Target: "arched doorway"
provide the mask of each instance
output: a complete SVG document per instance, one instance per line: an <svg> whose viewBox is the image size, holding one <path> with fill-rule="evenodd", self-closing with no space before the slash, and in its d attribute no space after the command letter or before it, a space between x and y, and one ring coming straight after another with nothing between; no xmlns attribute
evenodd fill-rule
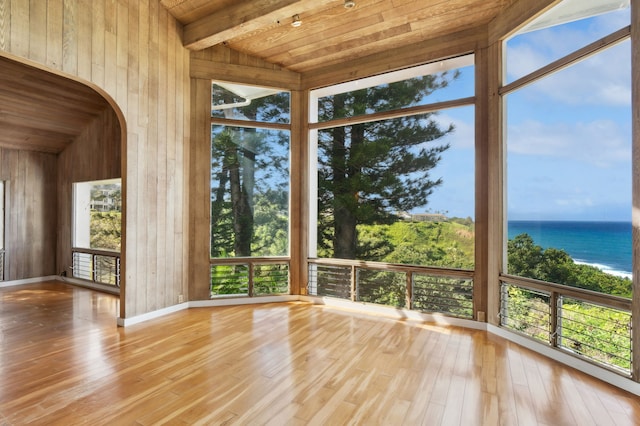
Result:
<svg viewBox="0 0 640 426"><path fill-rule="evenodd" d="M126 129L124 116L112 98L94 85L63 74L3 53L0 57L0 179L5 185L5 203L4 238L5 258L4 281L33 280L54 275L64 279L72 276L73 194L73 183L123 178L123 154L126 143ZM124 249L125 227L124 212L121 227L122 248Z"/></svg>

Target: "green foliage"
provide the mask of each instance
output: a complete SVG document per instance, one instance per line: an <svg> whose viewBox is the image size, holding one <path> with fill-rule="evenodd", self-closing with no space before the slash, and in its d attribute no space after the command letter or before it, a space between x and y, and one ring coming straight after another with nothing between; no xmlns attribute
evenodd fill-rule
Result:
<svg viewBox="0 0 640 426"><path fill-rule="evenodd" d="M543 249L541 246L534 244L533 239L527 234L521 234L508 241L508 273L514 275L582 288L603 293L630 298L632 294L632 283L630 279L615 276L608 274L593 266L574 263L573 259L563 250L552 248Z"/></svg>
<svg viewBox="0 0 640 426"><path fill-rule="evenodd" d="M121 212L117 211L105 212L100 212L92 211L90 214L90 248L107 250L120 251L121 245Z"/></svg>
<svg viewBox="0 0 640 426"><path fill-rule="evenodd" d="M409 116L400 118L333 128L318 132L318 215L321 219L318 223L318 243L322 252L331 252L334 257L352 259L358 257L360 232L356 232L359 225L388 224L396 221L395 211L408 211L427 204L427 199L434 189L441 184L441 179L431 179L430 172L440 160L440 155L449 148L448 144L440 142L441 138L454 130L452 125L442 129L433 117L433 112L419 116ZM419 77L391 84L324 97L319 100L319 121L327 121L416 105L436 90L447 86L456 76L444 75Z"/></svg>
<svg viewBox="0 0 640 426"><path fill-rule="evenodd" d="M628 370L631 366L631 341L630 337L631 315L627 313L567 299L563 305L562 334L563 338L560 344L584 356Z"/></svg>
<svg viewBox="0 0 640 426"><path fill-rule="evenodd" d="M631 318L629 313L606 308L568 298L563 298L559 340L558 345L593 360L627 370L630 368L631 341L630 336L630 322ZM507 292L507 306L502 309L506 315L502 320L504 325L515 330L544 342L548 342L550 333L549 296L508 285Z"/></svg>
<svg viewBox="0 0 640 426"><path fill-rule="evenodd" d="M416 222L401 221L388 225L358 225L359 242L358 253L358 259L394 263L466 269L474 269L474 228L470 226L454 222Z"/></svg>
<svg viewBox="0 0 640 426"><path fill-rule="evenodd" d="M591 359L628 370L630 366L630 313L602 307L564 297L562 306L561 333L560 345ZM632 292L632 280L608 274L593 266L574 263L573 259L563 250L552 248L544 249L534 243L532 238L526 234L520 234L508 242L508 272L514 275L582 288L598 292L631 298ZM533 337L547 341L549 337L549 297L509 286L506 325Z"/></svg>
<svg viewBox="0 0 640 426"><path fill-rule="evenodd" d="M249 272L248 265L211 265L211 295L229 295L248 294L248 276Z"/></svg>
<svg viewBox="0 0 640 426"><path fill-rule="evenodd" d="M357 279L358 283L358 291L357 300L363 302L374 303L402 308L406 306L406 279L405 274L396 272L369 270L359 270Z"/></svg>

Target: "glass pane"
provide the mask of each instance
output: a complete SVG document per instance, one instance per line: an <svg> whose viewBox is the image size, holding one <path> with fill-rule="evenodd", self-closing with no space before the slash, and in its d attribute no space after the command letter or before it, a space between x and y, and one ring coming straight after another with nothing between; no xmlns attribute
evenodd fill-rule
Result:
<svg viewBox="0 0 640 426"><path fill-rule="evenodd" d="M114 251L119 252L121 247L121 222L122 196L120 179L113 180L74 183L74 247Z"/></svg>
<svg viewBox="0 0 640 426"><path fill-rule="evenodd" d="M507 133L508 225L508 271L512 274L629 297L631 293L631 103L630 42L625 42L509 95L507 99L508 129Z"/></svg>
<svg viewBox="0 0 640 426"><path fill-rule="evenodd" d="M416 77L404 80L322 97L318 99L318 122L323 122L338 119L358 116L445 101L474 96L474 66L465 67L452 69L429 75ZM352 83L353 88L359 87L358 83Z"/></svg>
<svg viewBox="0 0 640 426"><path fill-rule="evenodd" d="M211 257L276 256L288 256L289 178L289 132L285 131L221 126L212 126L211 171Z"/></svg>
<svg viewBox="0 0 640 426"><path fill-rule="evenodd" d="M212 88L212 117L273 123L290 123L290 94L276 89L225 83L213 83Z"/></svg>
<svg viewBox="0 0 640 426"><path fill-rule="evenodd" d="M506 42L506 82L512 82L577 50L605 36L630 24L629 1L588 0L565 0L549 12L539 18Z"/></svg>
<svg viewBox="0 0 640 426"><path fill-rule="evenodd" d="M474 161L473 106L449 110L436 114L428 114L334 128L318 131L318 166L317 257L353 259L472 269L474 264Z"/></svg>

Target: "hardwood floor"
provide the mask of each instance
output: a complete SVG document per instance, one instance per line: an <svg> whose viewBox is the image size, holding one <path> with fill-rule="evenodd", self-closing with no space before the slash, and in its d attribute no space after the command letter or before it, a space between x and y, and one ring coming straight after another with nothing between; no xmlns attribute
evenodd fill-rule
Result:
<svg viewBox="0 0 640 426"><path fill-rule="evenodd" d="M486 332L400 321L298 303L190 309L123 329L115 326L118 298L57 283L42 283L0 289L0 425L44 424L51 425L251 424L482 425L629 425L640 423L640 398L603 383Z"/></svg>

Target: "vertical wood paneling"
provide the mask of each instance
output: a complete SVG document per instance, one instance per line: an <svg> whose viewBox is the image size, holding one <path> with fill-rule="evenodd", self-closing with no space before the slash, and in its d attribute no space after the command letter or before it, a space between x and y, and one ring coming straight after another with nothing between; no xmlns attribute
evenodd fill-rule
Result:
<svg viewBox="0 0 640 426"><path fill-rule="evenodd" d="M12 53L19 56L28 57L29 53L29 2L22 0L11 0L10 17L11 21L10 30L10 42L8 44Z"/></svg>
<svg viewBox="0 0 640 426"><path fill-rule="evenodd" d="M184 122L190 115L189 54L181 45L181 27L156 0L50 0L0 0L0 48L10 53L91 82L111 97L124 115L126 126L125 152L121 164L126 210L125 287L122 291L121 317L131 317L177 303L177 294L183 294L187 286L184 279L188 273L185 262L188 255L188 218L184 204L188 198L186 173L188 156L184 149L190 129ZM67 159L81 154L70 152L59 159L63 179L70 179L73 175L66 168L85 168L80 164ZM59 237L58 250L67 243L68 225L60 223L65 236ZM15 170L16 176L26 176L27 169ZM97 175L101 166L88 160ZM59 206L66 216L70 206ZM60 258L59 265L67 264L67 259ZM13 203L25 203L29 199L23 198ZM3 163L13 159L9 154ZM59 195L63 201L67 193Z"/></svg>
<svg viewBox="0 0 640 426"><path fill-rule="evenodd" d="M6 181L5 194L5 247L6 251L5 268L5 280L25 279L56 274L56 241L57 195L55 186L57 165L56 155L35 152L4 149L0 148L0 180Z"/></svg>
<svg viewBox="0 0 640 426"><path fill-rule="evenodd" d="M113 94L115 99L117 96L118 77L117 70L117 4L116 0L106 0L104 12L105 14L105 40L104 55L105 59L103 68L104 72L104 83L102 86L107 92ZM106 58L112 58L107 61Z"/></svg>
<svg viewBox="0 0 640 426"><path fill-rule="evenodd" d="M77 75L87 81L91 81L92 63L92 42L93 20L90 13L80 13L77 17L77 28L73 30L77 36L77 51L72 53L75 58L75 65L77 68ZM91 10L92 0L77 0L79 10L87 11ZM83 52L79 54L76 52Z"/></svg>
<svg viewBox="0 0 640 426"><path fill-rule="evenodd" d="M10 34L10 25L11 21L10 17L11 9L11 0L0 0L0 50L8 50L9 46Z"/></svg>
<svg viewBox="0 0 640 426"><path fill-rule="evenodd" d="M105 56L105 9L104 0L91 1L92 19L92 27L91 38L92 42L91 49L91 81L101 87L105 87L104 80Z"/></svg>
<svg viewBox="0 0 640 426"><path fill-rule="evenodd" d="M63 59L62 70L71 74L77 74L78 70L78 52L81 51L79 46L80 40L91 40L90 33L87 31L80 35L80 30L84 28L85 30L90 29L79 25L82 21L82 17L89 15L86 13L80 13L79 10L91 10L82 8L88 6L87 4L78 4L78 0L64 0L63 7L63 26L62 43ZM90 74L81 74L82 78L90 79ZM55 40L51 40L50 43L55 43ZM83 35L86 39L81 38Z"/></svg>
<svg viewBox="0 0 640 426"><path fill-rule="evenodd" d="M30 58L41 63L46 63L47 31L47 14L46 3L38 0L30 0L29 14L29 23L30 27L29 54Z"/></svg>
<svg viewBox="0 0 640 426"><path fill-rule="evenodd" d="M53 68L60 68L62 65L62 45L60 42L63 36L63 0L47 0L47 11L46 26L47 30L46 39L46 66Z"/></svg>
<svg viewBox="0 0 640 426"><path fill-rule="evenodd" d="M201 283L208 283L210 279L210 253L209 249L210 221L210 185L211 127L210 121L211 89L211 80L197 79L192 79L192 120L190 163L191 175L189 213L191 217L189 235L190 252L189 267L190 274L189 285L189 297L194 300L209 299L209 288Z"/></svg>
<svg viewBox="0 0 640 426"><path fill-rule="evenodd" d="M118 2L117 9L117 43L116 66L117 70L116 79L116 94L115 99L123 113L126 115L128 108L127 84L121 84L121 82L126 82L128 74L128 62L129 50L128 46L129 36L129 25L128 27L129 15L127 5L122 0Z"/></svg>
<svg viewBox="0 0 640 426"><path fill-rule="evenodd" d="M108 108L101 116L96 118L75 141L60 154L58 162L59 169L57 187L59 204L58 209L58 236L57 249L58 257L57 268L58 272L65 271L70 274L72 235L72 187L74 182L109 179L121 177L121 154L120 135L121 131L117 117L113 111Z"/></svg>

